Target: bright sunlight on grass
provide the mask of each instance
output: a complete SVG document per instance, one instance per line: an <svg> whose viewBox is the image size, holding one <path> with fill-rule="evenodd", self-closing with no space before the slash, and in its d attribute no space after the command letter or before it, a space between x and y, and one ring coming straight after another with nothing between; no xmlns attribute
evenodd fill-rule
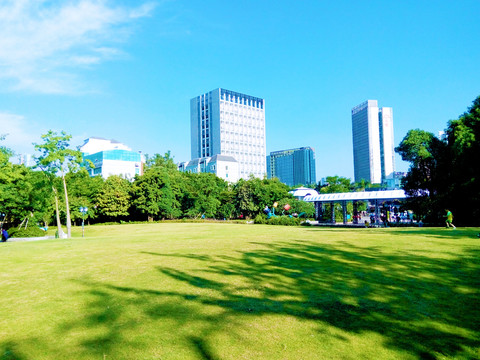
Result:
<svg viewBox="0 0 480 360"><path fill-rule="evenodd" d="M0 244L0 360L65 359L183 359L217 360L232 359L474 359L480 356L480 240L476 236L480 229L326 229L314 227L286 227L265 225L163 223L155 224L86 227L86 238L80 238L81 229L74 229L74 239Z"/></svg>

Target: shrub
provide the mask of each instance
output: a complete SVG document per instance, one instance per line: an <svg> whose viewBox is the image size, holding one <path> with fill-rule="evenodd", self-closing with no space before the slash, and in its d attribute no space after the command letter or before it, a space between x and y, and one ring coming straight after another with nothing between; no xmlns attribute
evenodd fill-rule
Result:
<svg viewBox="0 0 480 360"><path fill-rule="evenodd" d="M265 216L261 214L259 214L255 217L254 222L256 224L266 224L267 222L267 220Z"/></svg>
<svg viewBox="0 0 480 360"><path fill-rule="evenodd" d="M7 231L10 237L22 238L27 237L41 237L46 235L46 232L37 227L29 227L27 228L19 228L21 229L15 228L11 228Z"/></svg>
<svg viewBox="0 0 480 360"><path fill-rule="evenodd" d="M273 217L269 219L268 219L266 223L270 225L277 225L292 226L296 226L300 224L300 219L286 216L276 216L278 217Z"/></svg>

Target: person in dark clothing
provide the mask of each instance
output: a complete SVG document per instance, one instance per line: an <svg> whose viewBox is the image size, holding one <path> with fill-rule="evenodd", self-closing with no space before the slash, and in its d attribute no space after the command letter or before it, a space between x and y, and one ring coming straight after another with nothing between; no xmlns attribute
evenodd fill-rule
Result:
<svg viewBox="0 0 480 360"><path fill-rule="evenodd" d="M8 240L9 236L9 235L6 229L2 229L2 235L1 240L2 242L6 242Z"/></svg>

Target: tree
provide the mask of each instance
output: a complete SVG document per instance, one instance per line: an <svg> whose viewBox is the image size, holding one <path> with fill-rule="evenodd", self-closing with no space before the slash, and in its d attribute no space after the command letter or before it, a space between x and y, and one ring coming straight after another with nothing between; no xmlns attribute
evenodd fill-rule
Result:
<svg viewBox="0 0 480 360"><path fill-rule="evenodd" d="M66 179L69 186L69 198L71 206L71 213L72 221L81 220L84 216L80 211L81 207L89 209L86 214L88 219L94 219L98 217L98 212L96 206L96 197L99 193L103 185L104 181L103 177L99 176L91 177L85 168L81 168L78 172L71 172L67 174Z"/></svg>
<svg viewBox="0 0 480 360"><path fill-rule="evenodd" d="M2 169L2 173L8 173L9 178L7 182L3 181L0 182L0 192L2 193L1 212L8 214L9 220L14 223L19 223L24 219L34 217L38 210L42 214L42 208L48 208L48 199L44 195L44 191L42 178L38 179L37 174L23 165L18 165L10 164ZM34 223L38 220L43 219L43 216L35 216ZM37 185L41 185L40 189Z"/></svg>
<svg viewBox="0 0 480 360"><path fill-rule="evenodd" d="M321 193L325 194L330 193L334 193L351 192L352 190L352 184L350 179L348 178L337 176L327 176L326 179L327 184L323 186L322 186L317 190Z"/></svg>
<svg viewBox="0 0 480 360"><path fill-rule="evenodd" d="M235 207L235 193L231 184L227 184L225 188L221 191L218 197L219 201L220 201L220 205L217 209L216 217L222 219L229 219L237 216L237 210Z"/></svg>
<svg viewBox="0 0 480 360"><path fill-rule="evenodd" d="M409 130L395 151L401 155L403 161L407 161L411 164L407 174L403 180L402 186L408 196L407 205L417 214L422 217L426 217L430 222L436 217L437 207L435 204L436 197L439 191L439 163L441 160L442 152L445 152L445 143L433 134L419 129Z"/></svg>
<svg viewBox="0 0 480 360"><path fill-rule="evenodd" d="M147 217L149 221L160 218L176 218L181 216L181 203L183 195L183 179L174 162L169 151L162 155L156 154L151 158L147 157L144 174L136 177L132 189L132 196L134 208L142 215Z"/></svg>
<svg viewBox="0 0 480 360"><path fill-rule="evenodd" d="M477 158L480 153L480 97L477 97L470 108L456 120L449 121L443 138L437 138L431 133L418 129L410 130L400 144L395 150L401 155L403 160L410 162L410 168L403 182L402 186L409 196L409 204L416 213L427 217L427 221L441 222L439 216L447 207L460 217L459 223L479 224L480 212L478 205L480 198L480 163Z"/></svg>
<svg viewBox="0 0 480 360"><path fill-rule="evenodd" d="M106 179L97 195L96 199L97 211L109 220L115 220L121 217L125 217L129 215L131 182L117 175L113 175Z"/></svg>
<svg viewBox="0 0 480 360"><path fill-rule="evenodd" d="M170 151L167 151L163 156L157 153L152 157L146 156L146 160L145 167L148 168L165 168L169 171L178 171L177 165L175 164L172 156Z"/></svg>
<svg viewBox="0 0 480 360"><path fill-rule="evenodd" d="M255 185L253 179L246 180L240 179L235 185L234 189L235 191L235 199L236 207L239 213L246 217L250 217L255 215L259 213L261 209L257 203L255 195Z"/></svg>
<svg viewBox="0 0 480 360"><path fill-rule="evenodd" d="M262 180L251 176L248 180L241 179L236 183L234 188L236 195L236 207L240 213L247 217L254 217L262 211L266 206L271 207L276 202L284 198L289 198L290 194L288 193L289 187L281 182L276 178L272 179L264 179Z"/></svg>
<svg viewBox="0 0 480 360"><path fill-rule="evenodd" d="M180 206L176 199L172 188L170 176L167 169L163 167L153 167L147 169L143 175L137 177L132 187L133 205L140 213L146 215L149 221L160 218L174 218L180 216Z"/></svg>
<svg viewBox="0 0 480 360"><path fill-rule="evenodd" d="M295 213L298 215L302 214L302 216L307 217L315 217L315 207L313 203L300 200L298 200L292 196L294 195L289 194L289 196L282 199L278 202L278 215L285 211L283 209L286 204L290 205L290 209L284 213L290 215Z"/></svg>
<svg viewBox="0 0 480 360"><path fill-rule="evenodd" d="M55 177L60 174L63 185L65 200L65 205L67 232L67 237L71 238L71 223L68 196L67 186L65 178L66 173L76 169L82 161L82 156L80 151L69 149L69 142L72 137L63 131L59 134L51 130L48 133L41 136L44 142L43 144L35 144L35 150L40 152L39 156L35 158L36 166L42 170L52 184L52 190L55 196L56 212L58 231L58 236L63 237L63 232L60 221L59 210L58 192L53 183Z"/></svg>
<svg viewBox="0 0 480 360"><path fill-rule="evenodd" d="M223 190L227 188L227 183L222 179L211 173L184 173L185 182L184 183L184 193L182 205L184 216L192 218L196 218L202 215L212 218L216 216L222 203L220 197Z"/></svg>
<svg viewBox="0 0 480 360"><path fill-rule="evenodd" d="M8 221L14 224L18 223L27 218L32 219L34 224L38 221L40 221L47 225L52 213L51 202L52 198L45 196L45 189L46 185L45 178L41 173L33 171L29 168L23 165L12 164L9 160L14 153L9 149L0 145L0 212L6 215ZM0 141L5 137L0 136Z"/></svg>
<svg viewBox="0 0 480 360"><path fill-rule="evenodd" d="M442 168L443 173L449 174L444 179L446 183L442 189L445 196L441 199L443 208L453 208L459 223L480 224L480 209L478 205L480 201L480 163L478 159L480 152L480 96L473 101L472 106L456 120L449 121L448 126L445 132L447 145L447 151Z"/></svg>
<svg viewBox="0 0 480 360"><path fill-rule="evenodd" d="M11 183L11 173L12 165L9 160L13 153L10 149L4 146L0 146L0 207L0 211L4 214L6 214L6 210L7 208L5 203L5 199L9 193L7 186ZM3 141L5 139L5 135L0 135L0 141ZM6 219L2 218L2 222Z"/></svg>

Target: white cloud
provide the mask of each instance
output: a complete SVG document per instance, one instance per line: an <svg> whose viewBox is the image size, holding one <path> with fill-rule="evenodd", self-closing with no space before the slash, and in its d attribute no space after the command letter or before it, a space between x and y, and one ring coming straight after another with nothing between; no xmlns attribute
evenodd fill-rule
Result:
<svg viewBox="0 0 480 360"><path fill-rule="evenodd" d="M119 55L123 52L116 48L129 34L129 27L134 20L152 14L154 3L146 3L135 8L110 5L108 0L73 0L68 2L59 0L5 0L0 2L0 85L8 83L11 90L24 90L47 93L68 93L78 91L81 87L81 82L75 72L77 66L91 66Z"/></svg>
<svg viewBox="0 0 480 360"><path fill-rule="evenodd" d="M33 142L37 143L41 142L40 135L42 132L33 124L27 123L24 117L19 115L6 113L0 113L0 135L5 135L5 138L0 144L9 148L18 154L33 154L34 150Z"/></svg>
<svg viewBox="0 0 480 360"><path fill-rule="evenodd" d="M0 140L0 146L4 146L12 150L15 154L20 155L28 154L32 155L35 154L34 144L42 144L43 142L41 135L46 133L50 130L43 125L26 119L25 117L20 115L7 113L0 113L0 137L6 137L2 140ZM84 140L89 137L86 133L75 135L73 135L69 142L72 149L75 149L84 143Z"/></svg>

